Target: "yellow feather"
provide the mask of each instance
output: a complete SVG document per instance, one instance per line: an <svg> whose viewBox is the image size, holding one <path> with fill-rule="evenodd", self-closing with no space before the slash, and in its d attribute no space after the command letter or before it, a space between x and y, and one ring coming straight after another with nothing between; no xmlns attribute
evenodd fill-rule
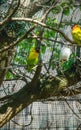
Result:
<svg viewBox="0 0 81 130"><path fill-rule="evenodd" d="M39 56L39 52L37 52L35 48L32 48L29 55L27 59L28 66L28 70L29 72L37 65Z"/></svg>
<svg viewBox="0 0 81 130"><path fill-rule="evenodd" d="M76 43L77 44L81 46L81 27L79 25L75 25L74 27L73 25L72 32L72 36L74 40Z"/></svg>
<svg viewBox="0 0 81 130"><path fill-rule="evenodd" d="M36 52L35 48L33 48L30 53L28 59L28 60L32 60L37 58L39 54L40 53Z"/></svg>

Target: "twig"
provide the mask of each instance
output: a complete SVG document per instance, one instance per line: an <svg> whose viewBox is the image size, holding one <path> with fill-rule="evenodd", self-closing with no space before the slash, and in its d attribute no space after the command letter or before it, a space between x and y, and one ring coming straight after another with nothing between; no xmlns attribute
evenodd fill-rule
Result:
<svg viewBox="0 0 81 130"><path fill-rule="evenodd" d="M80 123L76 130L81 130L81 125Z"/></svg>
<svg viewBox="0 0 81 130"><path fill-rule="evenodd" d="M53 5L46 11L41 20L41 22L45 19L50 12L58 2L58 0L54 1Z"/></svg>
<svg viewBox="0 0 81 130"><path fill-rule="evenodd" d="M32 111L32 103L31 105L30 112L31 118L30 123L25 125L24 124L20 124L17 122L13 120L11 120L12 122L19 126L27 127L27 126L31 125L31 124L33 120Z"/></svg>
<svg viewBox="0 0 81 130"><path fill-rule="evenodd" d="M18 1L17 5L13 11L10 11L10 13L1 23L0 21L0 26L1 26L10 21L11 17L14 15L18 8L20 4L20 0L18 0Z"/></svg>
<svg viewBox="0 0 81 130"><path fill-rule="evenodd" d="M65 100L65 101L70 109L77 118L81 121L81 118L75 113L73 109L70 105L66 99Z"/></svg>
<svg viewBox="0 0 81 130"><path fill-rule="evenodd" d="M54 39L42 37L34 35L32 37L30 36L27 38L32 39L30 38L37 39L48 40L49 41L58 43L62 44L66 44L60 41L58 41Z"/></svg>
<svg viewBox="0 0 81 130"><path fill-rule="evenodd" d="M73 44L75 44L75 42L70 39L66 36L64 32L58 29L47 26L46 24L40 21L35 20L30 18L11 18L12 21L22 21L34 23L38 25L40 25L48 29L55 31L59 33L69 42Z"/></svg>
<svg viewBox="0 0 81 130"><path fill-rule="evenodd" d="M15 80L23 80L27 85L28 81L27 83L27 78L31 80L32 78L26 75L25 75L19 68L17 73L16 70L12 69L14 70L10 69L9 70L10 72L18 78Z"/></svg>
<svg viewBox="0 0 81 130"><path fill-rule="evenodd" d="M12 95L7 95L5 96L1 98L0 97L0 101L8 100L8 99L12 97Z"/></svg>
<svg viewBox="0 0 81 130"><path fill-rule="evenodd" d="M49 12L53 7L50 7L49 11L48 9L47 11L40 21L39 21L29 18L12 18L14 17L11 18L12 15L10 16L10 20L13 21L22 21L29 22L37 24L37 25L36 25L33 27L28 30L30 31L28 31L23 35L25 36L23 36L20 38L19 38L14 42L8 46L1 49L0 52L0 53L9 49L10 48L14 47L16 45L21 41L26 38L27 38L28 34L38 25L41 25L41 26L49 29L55 31L59 33L68 41L73 44L75 44L75 42L69 39L65 34L65 32L64 34L61 30L47 26L45 23L41 22L42 20L43 22L43 20L47 15ZM17 9L17 8L16 7L16 9Z"/></svg>
<svg viewBox="0 0 81 130"><path fill-rule="evenodd" d="M34 26L28 30L21 38L19 38L14 42L8 46L1 49L0 48L0 53L5 51L13 47L19 43L21 41L26 38L27 38L27 37L31 31L36 27Z"/></svg>

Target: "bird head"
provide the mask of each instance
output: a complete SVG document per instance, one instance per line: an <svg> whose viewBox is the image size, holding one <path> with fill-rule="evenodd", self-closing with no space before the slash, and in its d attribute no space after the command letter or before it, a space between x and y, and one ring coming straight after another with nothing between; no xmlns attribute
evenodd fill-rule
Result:
<svg viewBox="0 0 81 130"><path fill-rule="evenodd" d="M35 49L37 53L40 53L40 49L41 48L37 47Z"/></svg>
<svg viewBox="0 0 81 130"><path fill-rule="evenodd" d="M73 33L74 32L80 30L81 28L79 25L73 25L71 28Z"/></svg>

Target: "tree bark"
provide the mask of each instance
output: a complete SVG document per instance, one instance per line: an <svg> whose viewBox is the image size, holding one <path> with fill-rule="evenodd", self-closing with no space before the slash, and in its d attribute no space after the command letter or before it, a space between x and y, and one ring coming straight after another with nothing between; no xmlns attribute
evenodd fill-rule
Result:
<svg viewBox="0 0 81 130"><path fill-rule="evenodd" d="M0 99L1 102L2 100L4 104L0 107L0 127L1 127L5 124L18 113L30 104L35 101L43 99L46 99L53 96L58 96L58 97L62 95L64 96L68 96L69 93L69 96L73 95L74 92L74 94L78 94L81 92L79 91L73 90L68 93L68 87L77 83L81 80L81 70L79 73L76 71L76 67L71 68L71 69L64 73L64 75L60 75L60 74L55 77L50 77L49 75L46 79L45 76L42 80L39 76L41 71L41 67L39 65L36 71L32 81L28 84L25 85L22 89L15 93L11 95L9 95ZM14 54L15 48L15 46L14 46L9 49L6 49L6 51L0 52L0 85L1 85L7 72ZM7 32L8 28L7 24L5 22L5 20L8 22L11 22L9 21L11 17L9 17L7 18L9 19L4 19L4 22L0 22L1 29L0 30L0 50L6 47L9 47L9 45L14 44L14 41L17 41L17 38L13 36L9 36L9 33ZM47 1L48 0L39 0L36 2L30 2L30 3L27 8L24 9L24 12L22 16L28 17L34 15L37 11L41 9L43 7L40 5L45 5ZM23 11L21 7L21 9L21 14ZM15 28L14 31L15 35L16 33ZM12 12L14 12L13 10ZM12 17L12 14L11 15ZM81 66L80 67L81 69Z"/></svg>
<svg viewBox="0 0 81 130"><path fill-rule="evenodd" d="M16 13L17 13L17 15L23 16L24 15L24 17L29 17L30 16L32 17L36 12L40 10L40 8L42 8L41 4L44 5L47 3L47 0L41 0L41 1L40 0L37 0L37 2L34 1L33 2L29 1L29 3L26 8L23 8L24 5L24 3L22 4L22 3L20 3L20 0L16 1L15 2L13 1L13 2L11 2L11 5L7 2L5 3L2 2L0 6L3 10L2 12L0 12L0 14L2 16L4 15L6 18L3 18L2 22L0 22L0 26L1 28L0 28L0 50L3 49L6 47L9 46L9 45L14 44L14 41L16 41L17 40L17 37L16 36L18 32L18 31L21 31L19 29L21 29L20 25L18 25L18 23L16 23L15 27L13 28L13 30L10 30L10 27L6 25L9 24L11 18ZM11 63L12 60L15 52L15 46L12 47L13 48L7 49L6 51L0 53L0 87L5 77L6 74ZM17 30L17 26L19 26L18 28L18 30ZM19 7L19 10L17 10L18 8ZM13 32L14 32L14 35L13 35ZM40 5L39 7L38 5ZM7 14L9 15L7 16ZM12 34L12 36L10 34ZM17 30L17 33L16 30ZM15 3L15 2L17 2ZM19 5L21 5L19 6ZM20 10L22 10L20 11ZM15 35L15 37L14 36ZM7 7L7 8L6 8ZM13 7L13 8L12 7ZM22 14L23 13L23 14ZM14 23L15 24L15 23ZM9 36L10 35L10 36Z"/></svg>
<svg viewBox="0 0 81 130"><path fill-rule="evenodd" d="M68 94L66 90L67 89L68 91L68 87L75 84L81 80L80 75L79 76L76 72L76 69L75 68L69 71L69 73L67 72L65 72L65 76L60 75L55 77L49 77L46 79L40 79L40 78L39 75L41 70L39 66L38 65L39 71L37 70L32 81L28 84L27 84L20 90L16 93L13 94L8 97L8 96L1 99L0 100L6 100L6 103L0 107L0 127L1 127L6 123L18 113L30 104L35 101L43 99L46 99L50 97L58 96L58 97L62 95L63 96L68 96ZM81 92L79 91L74 91L75 94L79 94ZM69 91L69 96L73 95L73 91L71 91L70 93ZM37 78L38 76L39 78Z"/></svg>

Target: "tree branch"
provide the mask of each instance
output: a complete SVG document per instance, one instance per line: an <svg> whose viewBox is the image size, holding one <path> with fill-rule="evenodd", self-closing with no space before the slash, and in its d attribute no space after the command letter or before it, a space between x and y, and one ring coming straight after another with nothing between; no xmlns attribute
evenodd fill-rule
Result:
<svg viewBox="0 0 81 130"><path fill-rule="evenodd" d="M30 83L26 85L21 89L17 92L11 95L10 99L9 97L6 103L0 107L0 127L1 127L8 121L12 118L18 113L30 104L35 101L43 99L46 99L50 97L59 96L57 97L61 96L61 94L62 92L62 95L67 96L68 96L68 94L66 90L65 92L66 88L67 88L72 85L76 84L77 82L81 80L80 75L77 76L76 68L74 66L74 69L70 68L72 69L68 72L65 72L65 76L60 75L55 77L48 77L44 79L44 78L39 80L39 78L36 79L36 77L39 77L40 71L38 72L38 69L40 70L40 66L38 66L35 74L33 79ZM78 94L81 93L81 91L78 91L74 94ZM72 96L73 95L73 91L72 93L71 91L69 96ZM37 71L38 73L37 75Z"/></svg>
<svg viewBox="0 0 81 130"><path fill-rule="evenodd" d="M25 17L31 17L37 12L42 9L43 9L43 5L44 5L46 9L47 4L49 7L50 3L50 0L37 0L32 2L31 2L26 6L21 15ZM22 6L21 9L22 11Z"/></svg>
<svg viewBox="0 0 81 130"><path fill-rule="evenodd" d="M66 36L64 32L58 29L47 26L46 24L41 22L41 20L39 21L29 18L11 18L11 21L22 21L34 23L38 25L40 25L45 28L55 31L59 33L69 42L73 44L75 44L75 42L70 39Z"/></svg>
<svg viewBox="0 0 81 130"><path fill-rule="evenodd" d="M21 38L19 38L14 42L8 46L1 49L0 48L0 53L5 51L17 45L19 42L28 37L29 33L36 27L34 26L28 30Z"/></svg>
<svg viewBox="0 0 81 130"><path fill-rule="evenodd" d="M10 11L12 10L10 9L9 14L1 23L0 21L0 26L1 26L9 22L12 16L14 15L18 8L20 4L20 0L18 0L17 6L16 6L14 10Z"/></svg>
<svg viewBox="0 0 81 130"><path fill-rule="evenodd" d="M67 100L65 100L65 101L69 108L77 118L78 119L81 121L81 117L75 112Z"/></svg>
<svg viewBox="0 0 81 130"><path fill-rule="evenodd" d="M23 21L35 23L35 24L43 26L44 27L57 32L61 34L66 40L73 44L75 44L75 42L69 39L65 34L65 33L58 29L50 27L43 23L39 21L28 18L11 18L12 21ZM18 39L16 39L18 40L8 46L1 49L0 52L0 53L4 51L9 49L10 48L14 47L16 45L21 41L26 38L27 38L28 34L37 26L35 25L35 26L30 29L30 30L25 33L25 35Z"/></svg>

